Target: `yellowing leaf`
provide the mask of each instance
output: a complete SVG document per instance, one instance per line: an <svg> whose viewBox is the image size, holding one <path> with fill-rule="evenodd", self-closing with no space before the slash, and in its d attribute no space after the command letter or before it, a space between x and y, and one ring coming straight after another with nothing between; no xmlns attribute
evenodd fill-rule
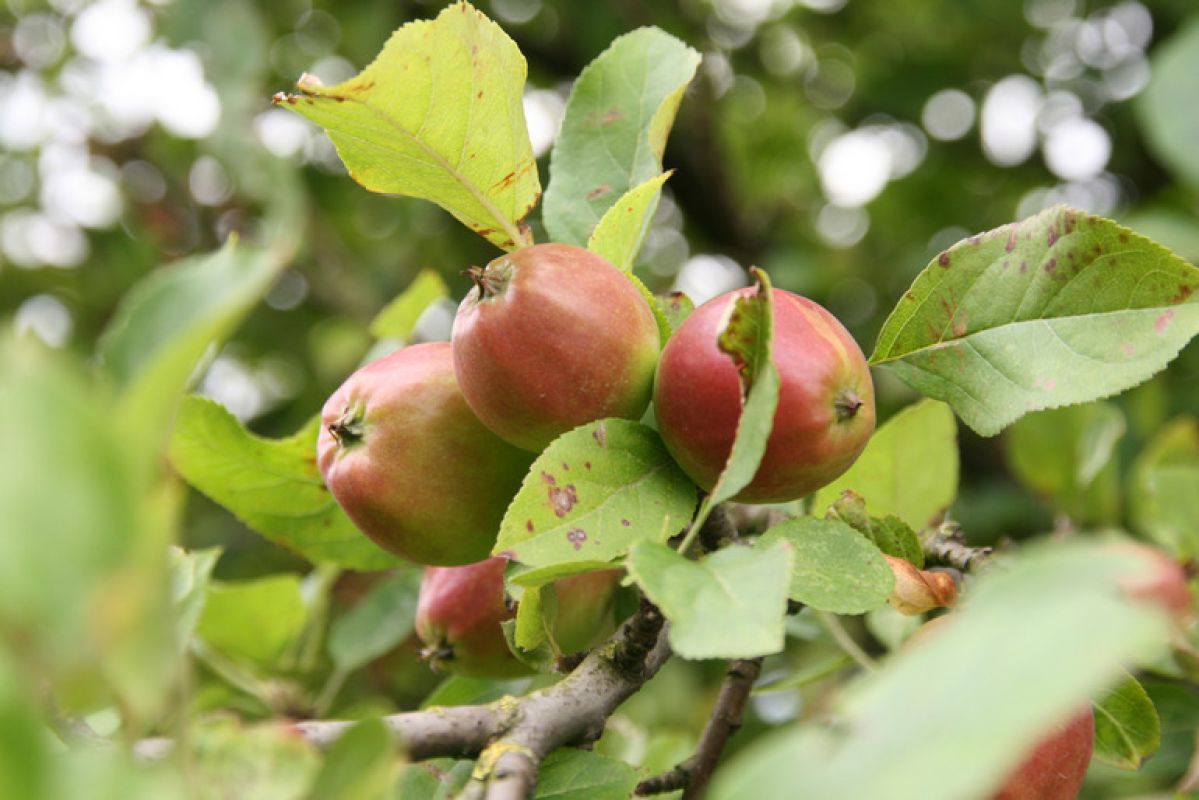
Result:
<svg viewBox="0 0 1199 800"><path fill-rule="evenodd" d="M511 250L530 243L530 235L518 225L540 196L540 184L523 110L523 89L528 67L516 44L494 23L466 2L447 7L433 20L408 23L393 34L376 60L354 78L327 88L308 75L299 79L299 94L277 94L273 100L324 127L352 177L371 191L419 197L437 203L473 230L503 249Z"/></svg>

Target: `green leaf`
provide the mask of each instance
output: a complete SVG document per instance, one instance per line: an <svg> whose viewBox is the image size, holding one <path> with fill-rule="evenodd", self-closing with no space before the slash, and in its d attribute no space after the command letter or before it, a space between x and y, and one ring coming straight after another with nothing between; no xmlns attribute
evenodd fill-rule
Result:
<svg viewBox="0 0 1199 800"><path fill-rule="evenodd" d="M590 751L568 748L561 748L551 753L540 765L535 800L626 800L631 797L639 779L637 771L627 764Z"/></svg>
<svg viewBox="0 0 1199 800"><path fill-rule="evenodd" d="M406 568L375 585L359 602L330 626L328 637L328 649L336 669L346 672L354 670L391 650L406 638L413 629L422 571L416 568Z"/></svg>
<svg viewBox="0 0 1199 800"><path fill-rule="evenodd" d="M726 464L711 491L704 499L684 542L687 547L716 505L733 497L753 480L765 451L772 428L779 395L780 378L772 357L774 324L772 287L768 274L755 267L749 271L758 281L756 293L736 297L726 324L718 336L718 347L734 361L741 379L744 400L733 445Z"/></svg>
<svg viewBox="0 0 1199 800"><path fill-rule="evenodd" d="M629 573L670 622L669 637L672 648L682 657L692 659L721 658L748 658L780 652L784 642L784 619L789 584L794 559L793 548L782 541L753 548L733 547L720 550L699 561L688 560L667 546L656 542L642 542L633 548L625 564Z"/></svg>
<svg viewBox="0 0 1199 800"><path fill-rule="evenodd" d="M522 593L516 614L513 641L520 650L533 651L552 640L551 629L552 625L547 618L552 615L553 609L545 607L553 603L554 596L553 592L544 591L542 586L528 589Z"/></svg>
<svg viewBox="0 0 1199 800"><path fill-rule="evenodd" d="M918 277L883 326L871 363L886 365L919 392L948 402L967 425L983 436L993 435L1029 411L1091 401L1129 389L1162 369L1199 330L1199 271L1158 245L1110 221L1058 206L1027 219L960 242L936 258Z"/></svg>
<svg viewBox="0 0 1199 800"><path fill-rule="evenodd" d="M398 339L408 343L421 316L428 307L439 300L449 296L449 290L439 273L431 269L424 269L418 274L407 288L379 312L370 324L370 333L377 339Z"/></svg>
<svg viewBox="0 0 1199 800"><path fill-rule="evenodd" d="M592 231L587 243L587 248L601 256L626 273L631 271L657 206L663 184L674 172L669 171L655 176L630 189L604 213Z"/></svg>
<svg viewBox="0 0 1199 800"><path fill-rule="evenodd" d="M539 198L540 185L523 109L523 89L528 67L516 44L495 24L465 1L446 7L434 20L410 22L394 32L375 61L355 77L329 88L307 75L298 81L299 94L277 94L273 100L324 127L353 179L371 191L419 197L437 203L465 225L507 251L531 242L519 224Z"/></svg>
<svg viewBox="0 0 1199 800"><path fill-rule="evenodd" d="M223 406L205 398L189 395L181 404L170 450L172 464L191 485L226 508L256 532L314 562L330 562L350 569L368 570L385 568L400 563L357 530L326 488L314 460L320 420L315 419L290 438L275 440L264 439L249 432Z"/></svg>
<svg viewBox="0 0 1199 800"><path fill-rule="evenodd" d="M187 552L173 547L170 552L171 595L176 612L176 635L179 653L183 653L197 625L206 600L210 577L222 550L219 546L209 549Z"/></svg>
<svg viewBox="0 0 1199 800"><path fill-rule="evenodd" d="M1179 178L1194 188L1199 188L1199 153L1194 145L1199 131L1199 110L1193 103L1195 92L1194 76L1199 73L1199 21L1193 20L1154 48L1151 64L1151 80L1138 100L1137 109L1148 144L1159 159Z"/></svg>
<svg viewBox="0 0 1199 800"><path fill-rule="evenodd" d="M628 278L638 290L649 306L658 326L660 347L664 347L674 330L671 322L662 305L643 282L632 272L625 273Z"/></svg>
<svg viewBox="0 0 1199 800"><path fill-rule="evenodd" d="M123 429L156 445L165 434L181 393L193 375L197 365L212 344L226 338L272 284L285 264L275 253L239 245L232 239L218 252L186 259L152 273L126 294L98 344L98 355L107 372L122 387L116 414Z"/></svg>
<svg viewBox="0 0 1199 800"><path fill-rule="evenodd" d="M304 798L319 768L319 759L315 750L283 725L270 723L255 727L244 727L227 717L216 717L193 726L191 735L193 743L191 787L203 789L202 798L252 797L258 800L298 800Z"/></svg>
<svg viewBox="0 0 1199 800"><path fill-rule="evenodd" d="M530 679L500 680L457 675L451 675L442 681L421 703L421 708L425 709L438 706L451 706L489 703L506 695L522 695Z"/></svg>
<svg viewBox="0 0 1199 800"><path fill-rule="evenodd" d="M1172 421L1158 432L1138 457L1131 471L1130 491L1131 513L1136 529L1156 542L1176 557L1191 558L1199 554L1199 530L1194 523L1199 517L1199 421L1188 415Z"/></svg>
<svg viewBox="0 0 1199 800"><path fill-rule="evenodd" d="M655 297L656 303L668 321L671 330L675 330L681 325L694 309L694 303L686 294L680 291L676 291Z"/></svg>
<svg viewBox="0 0 1199 800"><path fill-rule="evenodd" d="M782 523L767 530L760 538L760 547L767 547L781 540L789 541L795 553L789 591L791 598L815 609L842 614L862 614L885 603L894 585L893 573L877 547L850 526L838 520L825 520L806 517Z"/></svg>
<svg viewBox="0 0 1199 800"><path fill-rule="evenodd" d="M343 734L328 750L310 791L306 796L307 800L381 800L395 796L392 787L398 767L393 738L381 719L369 719L357 723Z"/></svg>
<svg viewBox="0 0 1199 800"><path fill-rule="evenodd" d="M637 541L665 539L687 524L696 500L696 489L673 461L656 433L646 426L623 419L607 419L581 426L559 437L537 458L504 516L494 554L507 552L521 563L538 567L577 561L607 561L622 555Z"/></svg>
<svg viewBox="0 0 1199 800"><path fill-rule="evenodd" d="M891 800L952 800L988 796L1024 756L1031 740L1076 713L1089 697L1121 680L1122 664L1162 655L1169 641L1169 622L1155 605L1130 601L1118 588L1142 567L1095 543L1077 541L1026 548L1005 570L992 570L976 579L950 625L894 656L884 668L864 676L846 688L833 710L835 727L820 719L794 726L739 753L718 773L709 796L716 800L752 797L761 800L880 798Z"/></svg>
<svg viewBox="0 0 1199 800"><path fill-rule="evenodd" d="M448 800L455 797L470 779L474 765L473 761L458 761L446 758L421 761L410 764L404 768L393 796L399 800Z"/></svg>
<svg viewBox="0 0 1199 800"><path fill-rule="evenodd" d="M551 155L551 178L543 204L544 223L552 240L584 246L602 216L627 192L661 173L661 161L667 138L681 99L699 64L699 53L657 28L643 28L621 36L583 70L575 82L566 109L560 133Z"/></svg>
<svg viewBox="0 0 1199 800"><path fill-rule="evenodd" d="M510 585L523 588L534 588L550 584L560 579L585 573L613 569L616 565L611 562L595 561L575 561L546 566L529 568L515 563L511 563L504 576Z"/></svg>
<svg viewBox="0 0 1199 800"><path fill-rule="evenodd" d="M301 631L307 613L300 591L300 580L295 574L281 574L253 580L233 583L211 582L196 633L211 645L227 655L266 664L275 662L286 646L293 642Z"/></svg>
<svg viewBox="0 0 1199 800"><path fill-rule="evenodd" d="M944 511L956 498L959 475L959 462L956 425L952 412L942 403L924 400L902 409L878 429L859 458L847 472L813 496L812 507L820 511L836 501L845 490L853 490L865 499L869 514L880 517L893 514L915 529L921 529L934 517Z"/></svg>
<svg viewBox="0 0 1199 800"><path fill-rule="evenodd" d="M889 515L881 519L871 517L865 512L865 500L853 490L846 490L828 510L825 518L840 520L866 537L884 554L902 558L919 568L924 567L924 552L918 536L904 521L893 515Z"/></svg>
<svg viewBox="0 0 1199 800"><path fill-rule="evenodd" d="M1130 675L1125 675L1124 680L1094 704L1095 728L1094 757L1107 764L1128 770L1136 770L1157 751L1161 736L1161 724L1153 703L1140 683Z"/></svg>
<svg viewBox="0 0 1199 800"><path fill-rule="evenodd" d="M1123 412L1110 402L1096 402L1083 405L1037 412L1023 417L1005 433L1007 462L1013 474L1027 487L1048 500L1054 509L1083 525L1116 524L1119 520L1119 487L1117 465L1114 459L1116 447L1127 429Z"/></svg>
<svg viewBox="0 0 1199 800"><path fill-rule="evenodd" d="M93 705L99 698L121 702L126 728L133 735L163 708L179 665L168 580L168 526L156 524L163 521L155 485L145 471L147 448L122 436L105 391L87 379L84 367L69 357L46 350L29 340L0 339L0 501L4 533L0 537L0 641L20 642L20 649L48 682L70 674L71 684L86 696L78 701ZM106 697L105 686L119 697Z"/></svg>

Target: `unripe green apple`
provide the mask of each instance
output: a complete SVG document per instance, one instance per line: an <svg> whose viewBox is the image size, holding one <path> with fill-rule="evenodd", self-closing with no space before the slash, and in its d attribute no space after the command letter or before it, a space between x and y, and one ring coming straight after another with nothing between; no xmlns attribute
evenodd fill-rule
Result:
<svg viewBox="0 0 1199 800"><path fill-rule="evenodd" d="M558 436L582 424L606 417L640 418L648 405L659 348L659 330L649 305L626 275L601 257L582 248L561 244L541 244L515 251L471 272L476 285L461 302L452 330L455 371L467 401L486 426L512 444L536 453Z"/></svg>
<svg viewBox="0 0 1199 800"><path fill-rule="evenodd" d="M808 494L840 476L862 452L875 426L874 392L869 370L861 350L839 321L817 303L775 288L773 360L780 377L779 400L766 450L754 479L733 499L751 503L785 502ZM662 354L655 381L654 406L660 433L673 457L697 484L710 491L725 465L733 445L742 406L742 386L734 361L718 347L718 337L737 298L758 290L749 288L723 294L697 308L670 338Z"/></svg>
<svg viewBox="0 0 1199 800"><path fill-rule="evenodd" d="M317 447L319 468L331 493L357 527L379 545L402 558L426 565L467 565L485 557L494 545L502 516L531 463L531 456L496 437L476 418L462 396L454 375L450 345L445 342L413 345L368 364L354 373L325 403Z"/></svg>
<svg viewBox="0 0 1199 800"><path fill-rule="evenodd" d="M426 645L425 653L434 666L466 675L501 678L527 674L530 670L512 654L506 643L501 624L515 617L516 606L505 598L503 575L507 560L502 557L493 557L477 563L458 567L427 567L423 576L416 614L417 634ZM579 652L596 645L615 630L615 598L621 574L619 569L570 576L554 583L557 611L554 623L554 637L563 655Z"/></svg>

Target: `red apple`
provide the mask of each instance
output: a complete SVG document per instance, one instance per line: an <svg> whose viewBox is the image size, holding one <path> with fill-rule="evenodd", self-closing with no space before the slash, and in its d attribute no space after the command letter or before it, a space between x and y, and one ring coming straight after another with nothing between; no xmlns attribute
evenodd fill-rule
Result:
<svg viewBox="0 0 1199 800"><path fill-rule="evenodd" d="M506 558L494 557L477 563L458 567L427 567L422 581L416 616L416 631L426 646L425 651L433 665L467 675L501 678L527 674L530 670L509 651L500 623L515 617L515 605L506 602L503 580ZM614 603L621 570L608 570L563 578L553 585L558 601L553 635L563 655L579 652L598 644L615 630Z"/></svg>
<svg viewBox="0 0 1199 800"><path fill-rule="evenodd" d="M478 288L471 290L460 305L452 332L455 370L467 402L487 427L509 442L527 450L540 451L556 437L580 425L607 417L640 418L648 405L659 348L659 332L650 306L625 274L599 256L581 248L562 244L542 244L515 251L471 272Z"/></svg>
<svg viewBox="0 0 1199 800"><path fill-rule="evenodd" d="M1092 709L1089 704L1083 711L1039 741L993 796L991 800L1074 800L1080 791L1092 755L1094 738L1094 722Z"/></svg>
<svg viewBox="0 0 1199 800"><path fill-rule="evenodd" d="M428 343L405 348L360 368L325 402L317 448L318 463L328 488L356 526L382 547L403 558L422 564L445 565L469 564L485 557L494 545L502 517L531 462L531 456L496 437L474 416L457 386L449 343Z"/></svg>
<svg viewBox="0 0 1199 800"><path fill-rule="evenodd" d="M808 494L840 476L862 452L875 426L874 391L868 367L860 348L838 320L818 304L794 294L775 288L773 361L780 375L779 400L765 454L753 481L733 499L751 503L785 502ZM710 491L724 467L733 444L743 402L741 382L734 362L716 343L735 299L758 290L747 288L721 295L697 308L675 332L663 351L655 382L654 405L660 432L674 459L697 484Z"/></svg>

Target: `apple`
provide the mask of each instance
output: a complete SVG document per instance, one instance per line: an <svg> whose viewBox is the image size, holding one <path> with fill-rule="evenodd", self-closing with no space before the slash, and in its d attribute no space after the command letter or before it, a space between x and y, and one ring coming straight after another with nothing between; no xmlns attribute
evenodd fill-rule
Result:
<svg viewBox="0 0 1199 800"><path fill-rule="evenodd" d="M486 426L511 444L537 453L563 433L588 422L609 417L640 419L648 404L661 341L652 309L627 276L600 256L581 248L563 244L541 244L517 250L470 272L476 284L461 303L451 331L455 370L466 401Z"/></svg>
<svg viewBox="0 0 1199 800"><path fill-rule="evenodd" d="M765 454L751 483L732 499L750 503L786 502L806 495L843 474L863 450L875 427L874 391L867 363L858 345L837 319L814 301L775 288L773 360L780 377L779 400ZM725 466L734 441L743 403L741 380L732 358L718 347L717 341L737 298L759 290L750 287L721 295L698 307L675 332L664 349L657 371L653 399L659 430L671 454L689 476L703 488L710 491Z"/></svg>
<svg viewBox="0 0 1199 800"><path fill-rule="evenodd" d="M502 517L533 458L494 435L478 420L464 399L455 379L450 344L442 342L409 346L360 368L329 398L322 411L317 450L318 465L329 490L358 528L381 547L407 560L430 565L461 565L475 562L487 556L495 542Z"/></svg>
<svg viewBox="0 0 1199 800"><path fill-rule="evenodd" d="M433 666L472 676L502 678L525 675L531 670L508 649L501 623L514 618L517 606L505 597L503 577L507 559L498 555L474 564L456 567L426 567L422 581L416 615L416 632L426 646L425 655ZM556 600L553 633L560 652L567 655L586 650L601 642L616 629L615 600L622 570L604 570L562 578L553 584Z"/></svg>

